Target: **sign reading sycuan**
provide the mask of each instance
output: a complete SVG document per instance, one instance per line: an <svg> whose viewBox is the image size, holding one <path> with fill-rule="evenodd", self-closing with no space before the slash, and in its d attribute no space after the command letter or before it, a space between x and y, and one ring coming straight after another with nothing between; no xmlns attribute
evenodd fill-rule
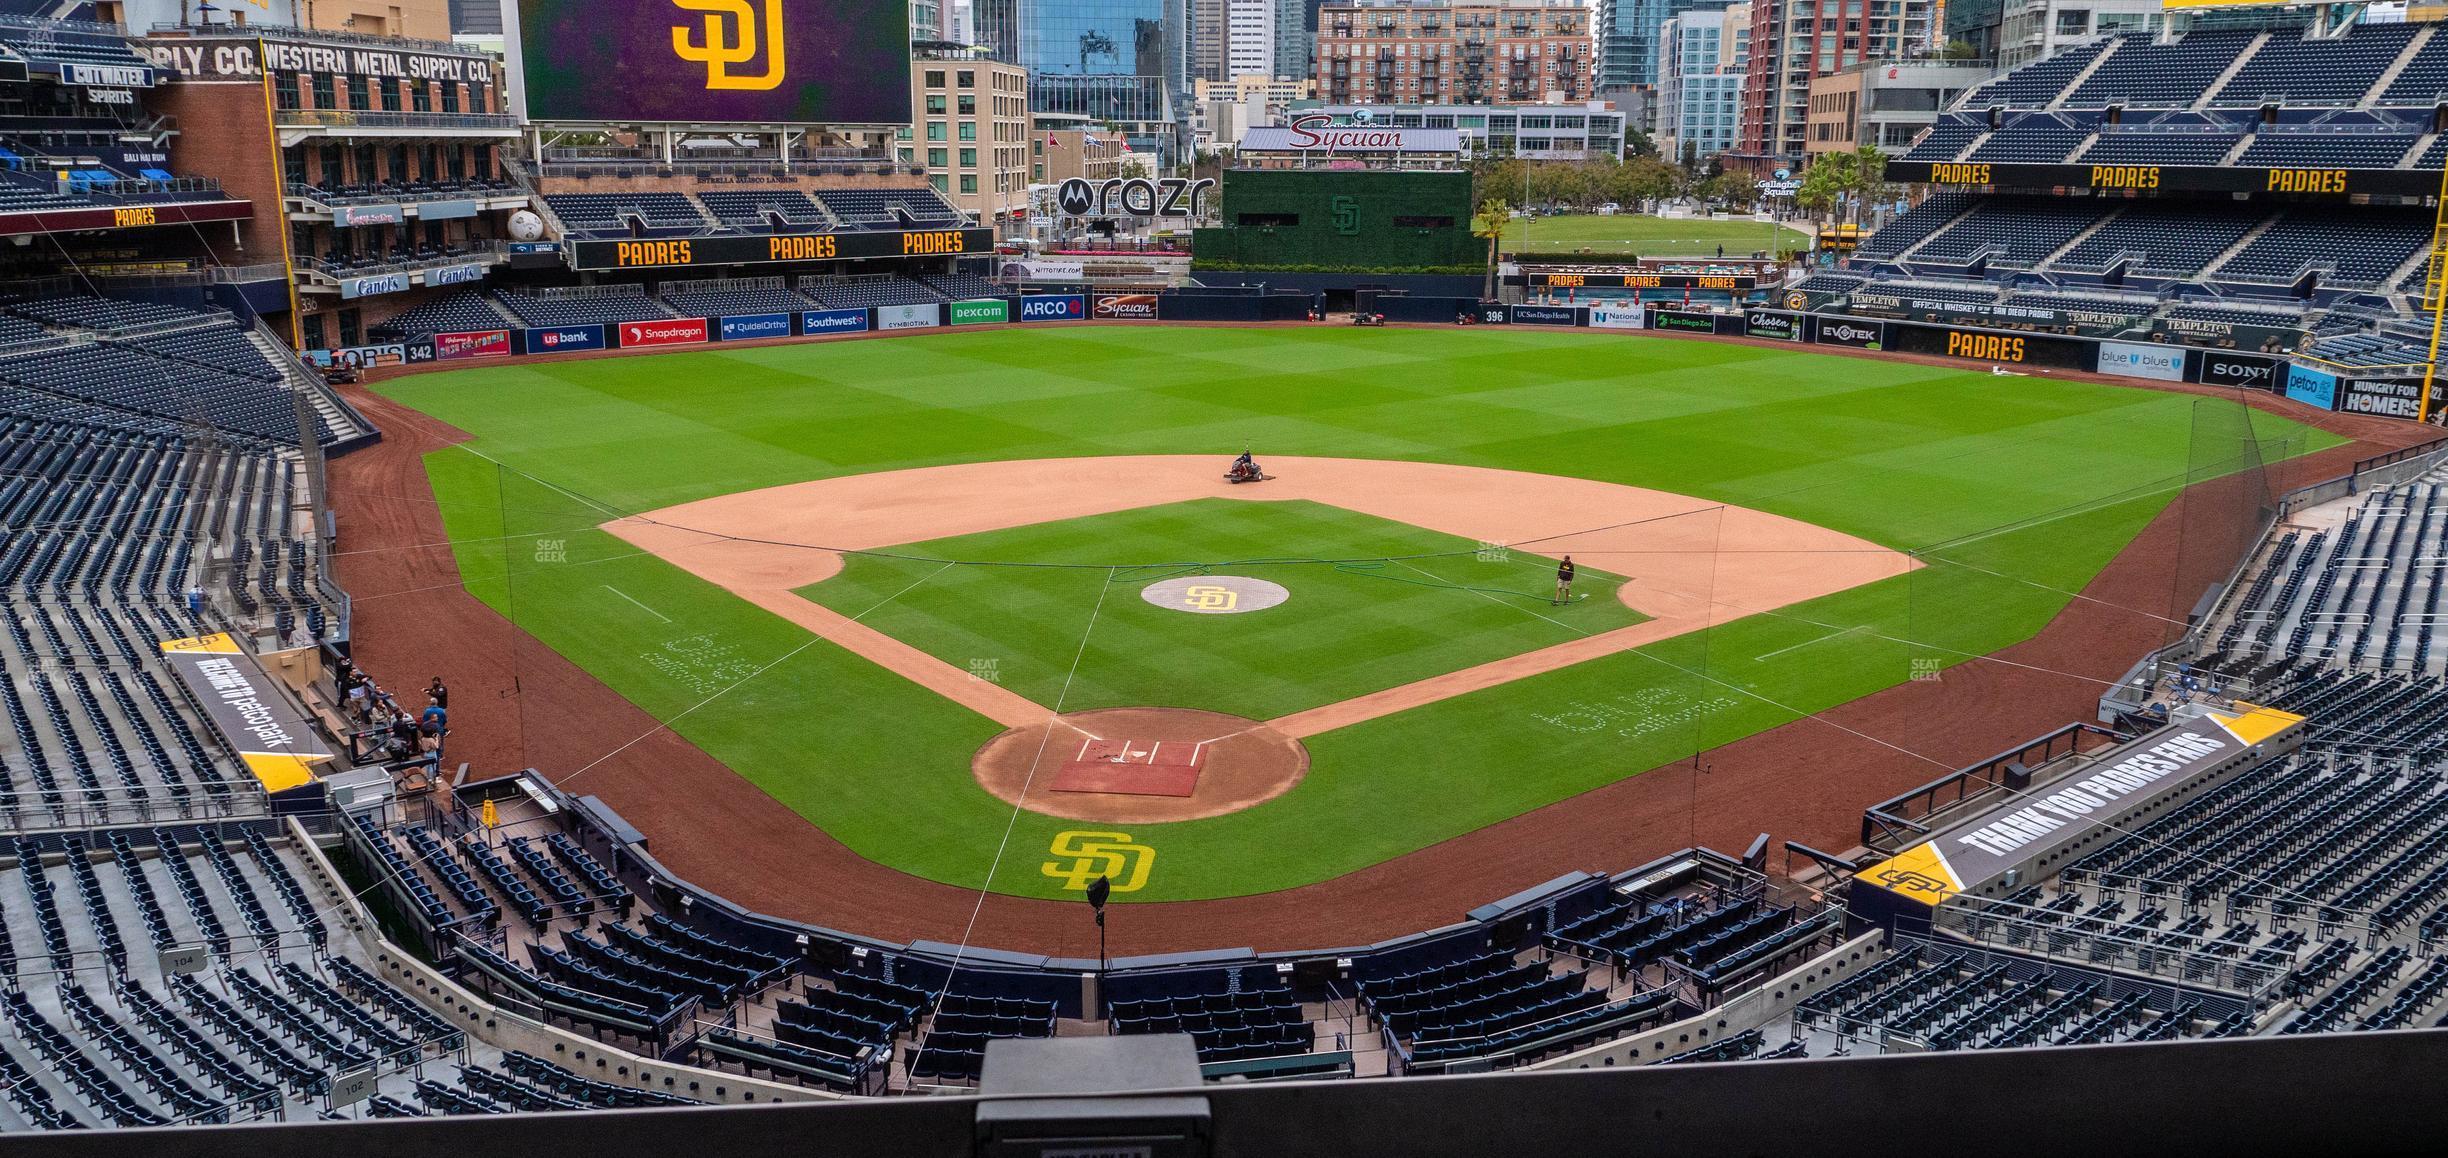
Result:
<svg viewBox="0 0 2448 1158"><path fill-rule="evenodd" d="M1294 117L1287 125L1252 128L1245 134L1241 147L1244 152L1393 153L1458 153L1462 147L1458 130L1383 126L1372 124L1336 125L1329 114L1312 112Z"/></svg>

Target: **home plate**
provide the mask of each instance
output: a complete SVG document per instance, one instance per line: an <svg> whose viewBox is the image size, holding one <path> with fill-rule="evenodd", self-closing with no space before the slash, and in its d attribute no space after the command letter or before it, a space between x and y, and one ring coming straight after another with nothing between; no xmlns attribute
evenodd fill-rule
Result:
<svg viewBox="0 0 2448 1158"><path fill-rule="evenodd" d="M1156 742L1087 738L1061 767L1050 785L1051 791L1175 797L1188 797L1193 795L1206 759L1208 743L1179 741Z"/></svg>

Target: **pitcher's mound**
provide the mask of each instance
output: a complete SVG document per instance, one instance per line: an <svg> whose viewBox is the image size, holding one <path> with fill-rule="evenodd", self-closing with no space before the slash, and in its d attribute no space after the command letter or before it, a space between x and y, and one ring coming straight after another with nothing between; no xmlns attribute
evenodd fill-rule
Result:
<svg viewBox="0 0 2448 1158"><path fill-rule="evenodd" d="M1287 792L1306 772L1309 757L1300 743L1259 722L1220 713L1172 708L1119 708L1075 713L1006 731L983 746L973 758L973 772L980 784L999 798L1039 813L1071 819L1110 823L1157 823L1214 817L1254 806Z"/></svg>

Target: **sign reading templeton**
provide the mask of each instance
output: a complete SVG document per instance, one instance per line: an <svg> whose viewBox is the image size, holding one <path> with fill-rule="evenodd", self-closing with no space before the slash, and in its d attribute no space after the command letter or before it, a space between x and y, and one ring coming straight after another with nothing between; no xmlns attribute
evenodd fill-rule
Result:
<svg viewBox="0 0 2448 1158"><path fill-rule="evenodd" d="M267 791L278 792L304 784L312 778L311 767L334 758L294 701L228 633L162 641L159 646L166 660L226 745L236 751Z"/></svg>

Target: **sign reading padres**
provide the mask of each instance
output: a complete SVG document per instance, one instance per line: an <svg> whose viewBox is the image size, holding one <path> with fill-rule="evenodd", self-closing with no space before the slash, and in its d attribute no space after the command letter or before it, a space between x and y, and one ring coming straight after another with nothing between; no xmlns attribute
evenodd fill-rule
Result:
<svg viewBox="0 0 2448 1158"><path fill-rule="evenodd" d="M991 252L993 244L992 229L967 228L942 230L874 231L800 235L738 236L573 242L573 266L582 270L746 265L904 256L932 256Z"/></svg>

